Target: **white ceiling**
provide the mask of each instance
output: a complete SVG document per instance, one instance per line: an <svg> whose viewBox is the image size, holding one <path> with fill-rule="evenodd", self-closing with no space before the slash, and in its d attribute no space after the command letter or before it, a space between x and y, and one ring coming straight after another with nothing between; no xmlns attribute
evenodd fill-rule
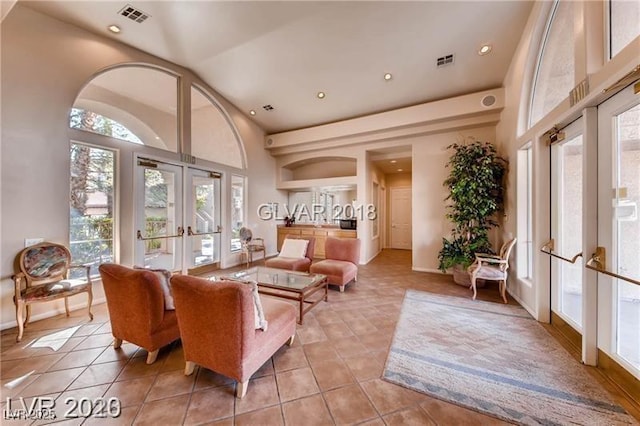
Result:
<svg viewBox="0 0 640 426"><path fill-rule="evenodd" d="M125 43L191 69L210 85L247 114L252 108L258 114L251 118L270 133L306 127L501 86L532 5L526 1L373 2L361 1L348 2L184 1L51 1L25 2L27 6L60 19ZM117 14L128 3L151 15L144 23L137 23ZM435 59L448 54L455 54L454 64L438 69ZM494 47L490 55L480 56L476 53L483 43L489 43ZM123 28L117 36L106 30L111 23ZM320 101L316 96L317 91L326 91L327 97ZM393 74L392 80L386 82L382 77L387 71ZM275 110L267 112L261 106L271 104Z"/></svg>

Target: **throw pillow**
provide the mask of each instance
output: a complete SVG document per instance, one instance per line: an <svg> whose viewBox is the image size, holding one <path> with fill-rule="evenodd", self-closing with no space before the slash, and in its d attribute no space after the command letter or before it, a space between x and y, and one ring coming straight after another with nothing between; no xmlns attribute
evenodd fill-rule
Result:
<svg viewBox="0 0 640 426"><path fill-rule="evenodd" d="M298 258L296 259L304 258L307 250L308 240L298 239L285 239L280 252L279 256L283 257L292 258Z"/></svg>
<svg viewBox="0 0 640 426"><path fill-rule="evenodd" d="M224 278L223 281L225 280L239 283L251 286L252 295L254 304L254 317L255 329L261 329L266 332L268 327L268 322L265 317L264 312L258 290L258 284L254 281L245 281L237 279ZM218 283L223 282L221 281L212 280Z"/></svg>
<svg viewBox="0 0 640 426"><path fill-rule="evenodd" d="M175 310L175 306L170 286L171 272L165 269L154 269L146 268L138 266L134 266L134 269L143 269L151 272L155 274L158 278L162 289L164 294L165 304L165 310Z"/></svg>

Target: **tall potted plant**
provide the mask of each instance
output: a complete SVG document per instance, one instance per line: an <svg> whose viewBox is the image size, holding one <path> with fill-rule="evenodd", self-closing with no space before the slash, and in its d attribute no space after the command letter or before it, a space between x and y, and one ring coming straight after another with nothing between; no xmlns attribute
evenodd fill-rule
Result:
<svg viewBox="0 0 640 426"><path fill-rule="evenodd" d="M464 143L451 144L448 148L454 151L447 165L450 170L449 176L443 184L450 191L446 199L448 212L446 216L454 224L451 240L443 238L443 247L439 253L439 269L443 271L453 268L455 283L469 285L469 277L465 270L475 260L475 253L493 253L488 234L490 229L498 225L494 215L503 208L503 180L506 170L506 161L498 155L495 147L489 142L472 140Z"/></svg>

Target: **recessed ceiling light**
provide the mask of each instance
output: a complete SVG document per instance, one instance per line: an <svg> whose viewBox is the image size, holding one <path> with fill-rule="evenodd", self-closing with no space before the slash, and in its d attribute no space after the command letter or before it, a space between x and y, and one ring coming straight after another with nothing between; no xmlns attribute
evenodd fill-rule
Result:
<svg viewBox="0 0 640 426"><path fill-rule="evenodd" d="M400 168L396 170L399 172L402 172L404 170Z"/></svg>
<svg viewBox="0 0 640 426"><path fill-rule="evenodd" d="M385 74L384 75L384 80L388 81L392 79L392 75L391 73L387 73Z"/></svg>
<svg viewBox="0 0 640 426"><path fill-rule="evenodd" d="M255 116L256 115L256 111L254 110L250 110L249 112L251 116Z"/></svg>
<svg viewBox="0 0 640 426"><path fill-rule="evenodd" d="M394 164L397 163L397 160L390 160L390 163Z"/></svg>
<svg viewBox="0 0 640 426"><path fill-rule="evenodd" d="M155 136L155 137L156 140L160 140L160 137L159 136Z"/></svg>
<svg viewBox="0 0 640 426"><path fill-rule="evenodd" d="M322 92L318 92L317 95L318 98L321 99L325 98L326 94L325 93L321 91Z"/></svg>
<svg viewBox="0 0 640 426"><path fill-rule="evenodd" d="M485 55L491 52L492 48L493 47L489 44L485 44L484 46L483 44L478 52L479 55Z"/></svg>
<svg viewBox="0 0 640 426"><path fill-rule="evenodd" d="M121 32L121 28L119 26L115 25L110 25L108 28L108 30L116 34Z"/></svg>

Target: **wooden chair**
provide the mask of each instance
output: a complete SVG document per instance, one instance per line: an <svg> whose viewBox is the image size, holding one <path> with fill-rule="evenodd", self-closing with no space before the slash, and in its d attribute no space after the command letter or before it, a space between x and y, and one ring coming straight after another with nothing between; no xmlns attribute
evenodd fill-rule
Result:
<svg viewBox="0 0 640 426"><path fill-rule="evenodd" d="M504 303L507 303L506 290L509 264L508 261L511 251L516 242L516 238L504 243L500 249L499 256L495 256L485 253L476 253L474 263L467 269L471 277L471 284L470 288L473 289L473 300L475 300L477 295L476 284L476 280L479 279L499 281L499 289Z"/></svg>
<svg viewBox="0 0 640 426"><path fill-rule="evenodd" d="M253 262L253 258L254 254L262 252L263 259L266 263L266 250L263 238L257 237L253 237L251 230L245 227L240 229L239 233L242 245L242 255L246 263L247 267Z"/></svg>
<svg viewBox="0 0 640 426"><path fill-rule="evenodd" d="M68 297L84 292L88 292L88 315L92 321L94 316L91 312L92 298L92 283L90 275L90 266L82 265L71 265L71 254L66 246L49 242L44 242L24 249L16 257L18 272L12 277L15 284L15 291L14 302L16 306L16 317L18 329L17 343L22 340L23 332L30 319L31 313L31 304L64 298L66 315L69 316ZM85 273L86 277L79 279L68 279L68 273L69 269L82 269ZM26 308L26 317L23 321L23 314Z"/></svg>

